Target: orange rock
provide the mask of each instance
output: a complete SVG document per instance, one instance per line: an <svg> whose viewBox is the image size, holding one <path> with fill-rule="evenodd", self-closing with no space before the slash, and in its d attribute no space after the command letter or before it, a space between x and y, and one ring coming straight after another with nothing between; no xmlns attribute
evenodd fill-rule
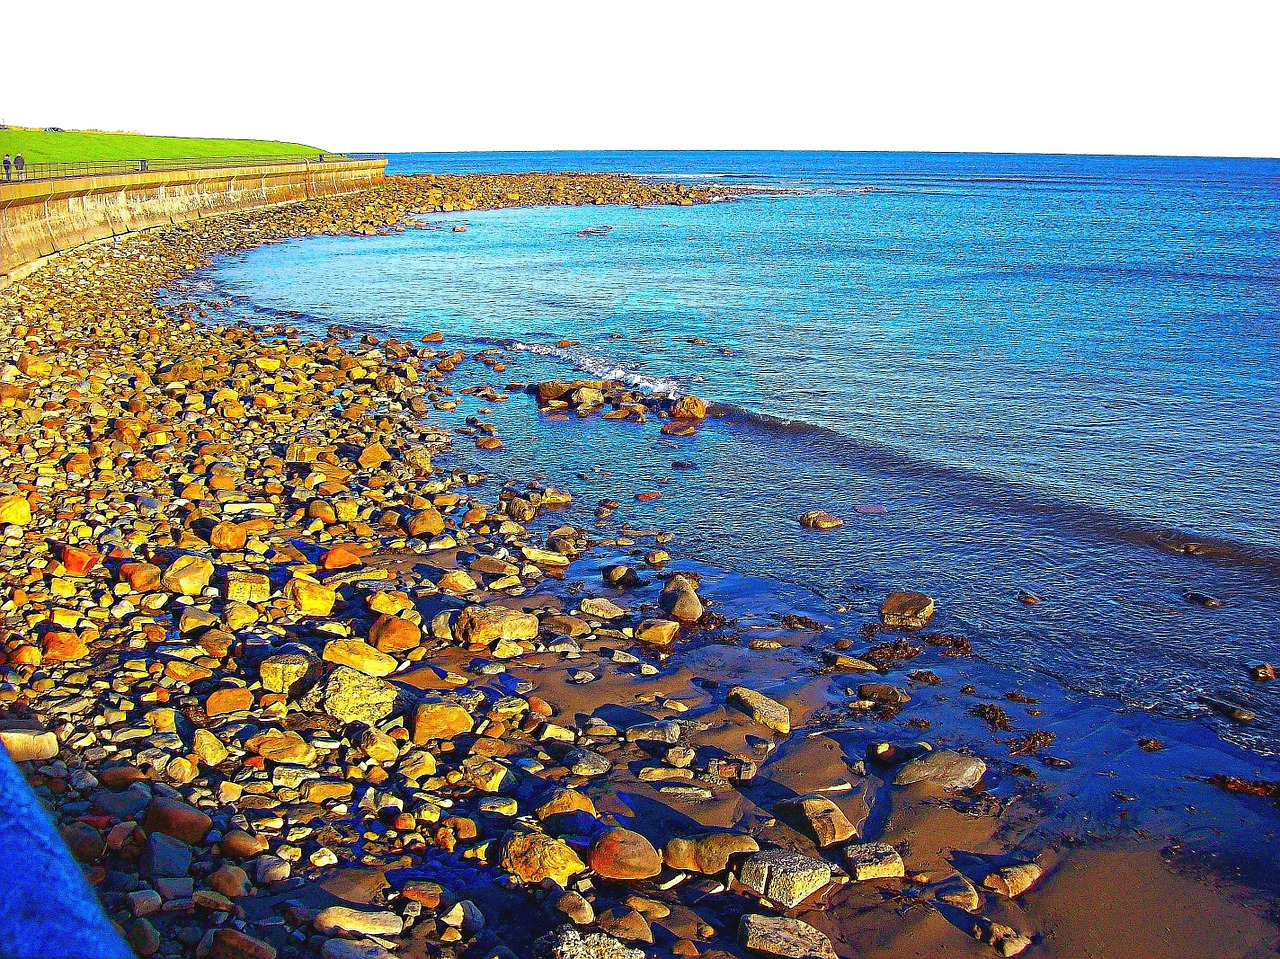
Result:
<svg viewBox="0 0 1280 959"><path fill-rule="evenodd" d="M94 550L68 546L62 549L61 561L70 576L83 576L96 566L102 557Z"/></svg>
<svg viewBox="0 0 1280 959"><path fill-rule="evenodd" d="M148 832L159 832L189 844L197 844L203 841L212 828L212 820L209 815L180 800L163 797L152 799L143 822L144 829Z"/></svg>
<svg viewBox="0 0 1280 959"><path fill-rule="evenodd" d="M247 542L247 535L244 529L238 524L231 522L223 521L214 526L209 535L209 545L216 549L227 550L242 550Z"/></svg>
<svg viewBox="0 0 1280 959"><path fill-rule="evenodd" d="M321 562L322 567L327 570L336 570L361 565L363 561L362 557L348 547L341 545L330 547L323 556Z"/></svg>
<svg viewBox="0 0 1280 959"><path fill-rule="evenodd" d="M161 571L159 567L149 563L132 562L123 564L120 568L120 574L122 579L127 582L132 589L139 592L148 592L156 590L159 586L161 577Z"/></svg>
<svg viewBox="0 0 1280 959"><path fill-rule="evenodd" d="M369 633L369 642L378 650L385 653L402 652L418 646L421 641L421 630L417 625L405 619L389 614L383 614L374 624Z"/></svg>
<svg viewBox="0 0 1280 959"><path fill-rule="evenodd" d="M705 418L707 413L707 405L703 400L693 395L687 395L677 401L672 410L672 417L679 419L686 419L701 420Z"/></svg>
<svg viewBox="0 0 1280 959"><path fill-rule="evenodd" d="M430 507L413 515L406 525L407 533L412 537L433 536L442 533L445 527L445 520L439 510Z"/></svg>
<svg viewBox="0 0 1280 959"><path fill-rule="evenodd" d="M89 652L85 643L75 632L55 630L45 634L42 643L44 661L65 662L78 660L87 656Z"/></svg>
<svg viewBox="0 0 1280 959"><path fill-rule="evenodd" d="M603 833L592 845L588 858L591 869L604 878L631 880L652 878L662 870L663 859L646 837L634 831L618 827Z"/></svg>
<svg viewBox="0 0 1280 959"><path fill-rule="evenodd" d="M87 475L92 472L93 465L91 457L87 453L81 452L70 456L64 465L65 472L70 475L77 476L82 476Z"/></svg>
<svg viewBox="0 0 1280 959"><path fill-rule="evenodd" d="M373 443L365 448L361 453L357 461L360 466L366 468L378 468L393 458L381 443Z"/></svg>
<svg viewBox="0 0 1280 959"><path fill-rule="evenodd" d="M252 692L248 689L232 687L219 689L210 694L206 701L205 708L206 714L211 717L246 711L252 707L254 701Z"/></svg>
<svg viewBox="0 0 1280 959"><path fill-rule="evenodd" d="M213 935L212 946L209 952L209 959L276 959L277 951L273 946L238 930L224 927L216 930Z"/></svg>
<svg viewBox="0 0 1280 959"><path fill-rule="evenodd" d="M662 494L659 492L654 491L636 494L635 499L640 502L650 502L661 498Z"/></svg>

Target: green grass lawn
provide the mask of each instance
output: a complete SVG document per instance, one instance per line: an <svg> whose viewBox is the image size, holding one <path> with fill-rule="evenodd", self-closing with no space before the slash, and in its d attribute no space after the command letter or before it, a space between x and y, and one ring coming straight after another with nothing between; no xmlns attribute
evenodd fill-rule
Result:
<svg viewBox="0 0 1280 959"><path fill-rule="evenodd" d="M45 132L39 129L11 127L0 131L0 155L21 153L27 163L245 156L315 156L322 152L319 148L297 143L257 140L176 137L91 131Z"/></svg>

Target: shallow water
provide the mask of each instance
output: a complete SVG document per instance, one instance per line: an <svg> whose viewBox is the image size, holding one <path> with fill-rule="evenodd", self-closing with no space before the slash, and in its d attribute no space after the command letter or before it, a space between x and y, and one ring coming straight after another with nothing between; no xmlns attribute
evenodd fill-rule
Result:
<svg viewBox="0 0 1280 959"><path fill-rule="evenodd" d="M407 336L441 328L451 345L512 347L510 379L619 375L653 388L696 392L727 407L692 439L670 443L649 426L540 419L526 396L492 407L505 450L482 461L502 474L527 476L547 467L577 495L581 523L599 498L661 488L664 498L648 506L626 502L628 518L679 530L679 554L816 593L838 629L869 621L887 590L906 587L928 591L939 602L938 628L967 635L991 667L1196 722L1259 753L1276 752L1280 721L1274 690L1249 682L1247 664L1280 657L1280 465L1280 166L1274 162L878 155L515 155L393 158L393 172L599 168L665 175L738 174L725 182L791 186L799 192L689 208L552 208L437 217L444 227L369 239L311 239L267 247L221 262L201 279L234 298L236 314ZM1228 694L1259 713L1247 728L1216 718L1198 697ZM823 507L847 519L843 528L823 535L798 528L799 512ZM1152 545L1165 533L1210 544L1214 556L1184 556ZM1207 610L1182 599L1193 588L1222 599L1224 608ZM1033 607L1016 600L1023 588L1045 598ZM697 470L674 471L672 459L694 460Z"/></svg>

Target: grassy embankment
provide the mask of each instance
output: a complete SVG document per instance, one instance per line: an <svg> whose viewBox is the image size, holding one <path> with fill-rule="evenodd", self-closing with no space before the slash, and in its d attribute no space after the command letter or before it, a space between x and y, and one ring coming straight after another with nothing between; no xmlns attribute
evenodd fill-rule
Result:
<svg viewBox="0 0 1280 959"><path fill-rule="evenodd" d="M315 156L322 152L319 148L297 143L263 140L154 136L133 133L90 131L45 132L35 128L11 127L0 131L0 155L21 153L29 163L96 161L205 157L254 156Z"/></svg>

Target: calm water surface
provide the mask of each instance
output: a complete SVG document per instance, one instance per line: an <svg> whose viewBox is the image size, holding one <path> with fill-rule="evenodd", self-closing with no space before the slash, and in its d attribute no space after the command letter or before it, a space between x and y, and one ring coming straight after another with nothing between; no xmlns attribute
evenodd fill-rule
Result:
<svg viewBox="0 0 1280 959"><path fill-rule="evenodd" d="M266 247L222 262L203 275L247 317L290 316L403 337L441 328L451 343L512 347L514 379L612 375L653 389L691 391L724 404L726 415L674 449L649 426L540 421L524 396L493 408L505 444L500 471L526 476L551 463L584 505L662 483L663 499L634 518L680 530L679 551L725 569L769 578L820 596L834 622L851 627L871 617L886 590L918 587L939 601L941 628L967 634L992 666L1196 722L1259 753L1275 753L1280 730L1276 691L1249 682L1247 664L1280 657L1280 170L1274 161L817 154L504 154L393 156L392 172L612 170L750 186L785 186L797 192L689 208L562 208L450 214L443 226L372 239L312 239ZM1259 712L1253 727L1237 727L1211 714L1200 698L1229 696ZM821 536L799 530L795 516L822 507L846 518L845 527ZM1204 542L1213 556L1180 556L1154 542ZM1220 597L1224 608L1208 610L1182 599L1190 589ZM1016 600L1024 588L1045 598L1032 608ZM695 460L698 470L673 472L672 458Z"/></svg>

